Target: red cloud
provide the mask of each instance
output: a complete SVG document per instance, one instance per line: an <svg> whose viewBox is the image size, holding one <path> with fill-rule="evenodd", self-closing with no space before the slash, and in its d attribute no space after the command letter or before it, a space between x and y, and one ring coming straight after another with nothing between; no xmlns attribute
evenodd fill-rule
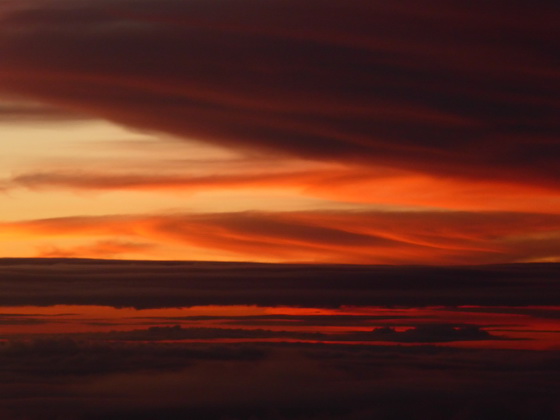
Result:
<svg viewBox="0 0 560 420"><path fill-rule="evenodd" d="M108 190L194 193L209 190L275 189L297 191L301 194L352 203L433 207L458 210L492 210L555 213L560 212L560 190L553 188L545 188L528 184L499 182L486 182L452 179L445 179L408 172L382 169L374 170L354 166L292 170L265 169L258 166L256 171L250 164L244 171L227 171L227 163L218 163L215 168L224 167L222 173L210 175L197 175L177 173L164 175L133 173L101 173L48 171L24 173L4 182L4 189L24 187L36 190L47 189Z"/></svg>
<svg viewBox="0 0 560 420"><path fill-rule="evenodd" d="M47 237L52 241L58 236L103 238L119 236L134 241L193 247L230 258L234 254L239 260L282 261L286 262L305 261L358 263L421 264L467 264L554 260L560 259L560 216L544 214L491 212L470 213L464 212L286 212L282 213L247 212L237 213L135 216L80 217L41 220L15 223L5 223L1 225L3 232L31 238ZM99 256L84 249L82 256Z"/></svg>
<svg viewBox="0 0 560 420"><path fill-rule="evenodd" d="M142 253L149 252L153 245L145 243L140 243L112 240L102 240L86 246L78 246L71 248L62 248L55 246L42 246L36 256L40 258L77 258L85 256L93 258L113 258L120 255L130 253Z"/></svg>

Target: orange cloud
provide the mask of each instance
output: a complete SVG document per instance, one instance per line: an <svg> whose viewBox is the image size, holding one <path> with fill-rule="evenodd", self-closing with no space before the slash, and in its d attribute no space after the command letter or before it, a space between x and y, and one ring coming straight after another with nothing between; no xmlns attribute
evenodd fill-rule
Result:
<svg viewBox="0 0 560 420"><path fill-rule="evenodd" d="M101 241L118 236L134 242L148 242L161 245L198 249L198 256L206 252L214 258L261 261L314 262L406 264L469 264L532 261L552 261L560 259L560 216L547 214L488 212L318 212L272 213L260 212L135 216L81 217L40 220L1 224L2 233L31 241L47 238L55 244L58 238L93 238ZM83 257L99 256L95 249L81 248ZM151 249L145 249L147 258Z"/></svg>
<svg viewBox="0 0 560 420"><path fill-rule="evenodd" d="M102 240L86 246L78 246L71 248L63 248L52 245L43 246L39 247L39 251L36 256L39 258L78 258L86 256L90 258L114 258L122 254L135 253L144 253L149 252L153 245L145 243L140 243L112 240Z"/></svg>
<svg viewBox="0 0 560 420"><path fill-rule="evenodd" d="M519 183L487 182L434 177L415 173L383 169L372 170L361 167L334 165L329 168L314 168L314 164L309 164L307 169L291 170L287 169L275 170L259 168L256 163L257 172L249 166L241 171L232 172L225 170L219 174L209 175L174 174L160 175L133 173L91 173L80 171L69 172L51 171L24 173L4 182L4 189L23 187L35 190L52 189L145 191L158 192L166 191L192 193L211 190L273 189L288 190L304 195L352 203L400 206L414 206L460 210L491 210L552 213L560 213L560 188L548 188Z"/></svg>
<svg viewBox="0 0 560 420"><path fill-rule="evenodd" d="M177 174L167 175L146 175L134 173L130 174L70 172L43 172L22 174L6 182L6 185L14 187L21 186L32 189L53 189L60 188L102 190L145 190L149 191L168 190L182 190L186 192L201 189L207 190L212 188L223 189L234 187L243 188L297 188L308 183L313 183L328 175L329 171L323 170L309 170L307 171L283 172L232 173L202 176Z"/></svg>

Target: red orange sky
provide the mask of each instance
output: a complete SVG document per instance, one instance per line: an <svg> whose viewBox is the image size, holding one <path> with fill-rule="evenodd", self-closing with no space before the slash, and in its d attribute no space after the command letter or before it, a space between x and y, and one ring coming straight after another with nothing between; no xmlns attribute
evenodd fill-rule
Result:
<svg viewBox="0 0 560 420"><path fill-rule="evenodd" d="M557 11L552 5L536 8L506 3L461 5L438 1L375 2L355 0L294 1L158 2L152 0L46 1L32 0L0 4L0 257L71 257L381 264L467 264L560 261L560 148L558 120Z"/></svg>
<svg viewBox="0 0 560 420"><path fill-rule="evenodd" d="M560 419L560 59L560 10L555 0L0 0L0 419L342 419Z"/></svg>

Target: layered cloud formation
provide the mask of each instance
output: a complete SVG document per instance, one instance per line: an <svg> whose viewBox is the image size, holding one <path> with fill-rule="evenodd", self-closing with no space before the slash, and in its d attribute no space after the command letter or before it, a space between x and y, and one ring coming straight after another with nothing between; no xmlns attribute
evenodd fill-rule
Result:
<svg viewBox="0 0 560 420"><path fill-rule="evenodd" d="M558 10L552 2L474 2L466 6L435 0L418 4L410 0L393 4L375 1L311 1L279 0L263 2L248 0L207 2L195 1L112 0L80 1L31 1L3 6L0 53L3 66L0 78L1 89L145 130L156 130L236 148L410 170L440 176L549 185L558 185L558 69L554 64L558 48L557 33Z"/></svg>
<svg viewBox="0 0 560 420"><path fill-rule="evenodd" d="M433 264L558 261L560 195L558 101L558 10L554 2L470 2L468 6L437 0L422 2L341 1L249 0L186 1L124 0L30 0L0 5L0 91L7 102L0 109L0 121L79 121L87 128L87 118L105 120L158 139L163 150L171 137L195 148L176 151L175 159L138 159L139 144L122 142L118 158L92 159L86 147L72 159L28 159L1 174L0 189L8 197L33 197L23 208L38 208L28 221L17 222L18 208L14 203L6 229L32 245L12 255L154 258L241 259L265 261L323 261L361 263L428 263ZM197 161L190 156L199 144L212 144L232 151L232 156ZM69 195L86 197L122 194L122 205L90 199L71 211ZM204 194L196 215L188 209L190 202ZM44 146L62 147L51 133ZM53 196L60 211L44 211ZM129 198L139 204L130 216ZM282 207L282 201L307 204ZM309 214L286 211L305 207ZM58 215L78 217L48 220Z"/></svg>
<svg viewBox="0 0 560 420"><path fill-rule="evenodd" d="M558 415L559 370L558 327L560 307L556 306L560 295L558 264L528 264L499 266L421 267L223 263L106 261L49 259L5 259L0 262L0 392L0 417L7 419L41 420L46 418L107 419L199 418L216 419L329 419L460 418L481 420L499 417L553 419Z"/></svg>
<svg viewBox="0 0 560 420"><path fill-rule="evenodd" d="M0 265L0 285L4 291L0 299L1 306L30 305L101 305L118 307L159 308L204 305L275 305L325 307L361 305L418 306L435 305L556 305L560 297L559 264L524 264L462 267L374 266L223 263L105 261L50 259L6 259ZM536 316L548 316L545 312Z"/></svg>
<svg viewBox="0 0 560 420"><path fill-rule="evenodd" d="M193 255L202 250L220 250L231 258L241 260L353 263L404 264L459 264L556 261L560 247L560 240L557 233L560 229L560 216L552 214L492 212L390 212L380 211L358 212L336 211L312 212L246 212L205 214L129 215L58 218L0 224L4 240L9 241L13 238L29 238L52 242L61 239L78 239L87 242L68 248L46 245L38 250L43 257L109 257L128 252L143 252L164 243L174 245Z"/></svg>

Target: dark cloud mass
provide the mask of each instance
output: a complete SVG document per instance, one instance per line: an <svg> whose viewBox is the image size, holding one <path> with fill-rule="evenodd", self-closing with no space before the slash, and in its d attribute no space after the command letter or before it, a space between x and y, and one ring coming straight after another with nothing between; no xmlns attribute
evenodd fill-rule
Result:
<svg viewBox="0 0 560 420"><path fill-rule="evenodd" d="M239 148L297 155L307 158L350 161L457 177L505 180L555 186L560 175L557 162L560 152L558 140L558 6L551 1L471 2L467 5L439 0L390 2L354 0L297 1L293 0L177 1L127 0L73 1L26 1L2 7L0 37L0 89L87 114L103 117L142 130L156 130Z"/></svg>
<svg viewBox="0 0 560 420"><path fill-rule="evenodd" d="M0 375L0 413L7 419L44 419L48 418L99 419L205 418L210 419L394 419L411 418L487 420L498 418L553 420L558 414L558 392L559 355L557 351L536 352L526 351L456 349L427 346L416 347L262 344L224 345L113 343L64 339L38 340L23 342L16 341L0 344L0 360L4 366Z"/></svg>
<svg viewBox="0 0 560 420"><path fill-rule="evenodd" d="M182 262L96 261L92 260L36 259L4 259L0 265L1 306L23 305L86 304L144 308L153 307L180 307L200 305L286 305L316 307L333 307L343 305L396 305L413 306L436 305L557 305L560 300L559 264L535 264L453 267L384 266L318 265Z"/></svg>
<svg viewBox="0 0 560 420"><path fill-rule="evenodd" d="M7 420L88 419L244 419L355 420L377 419L492 420L497 418L554 420L560 413L558 402L560 359L556 332L536 350L496 348L498 344L505 345L542 339L542 327L552 328L559 310L559 264L532 264L452 267L381 266L72 260L52 259L0 259L0 366L0 417ZM121 311L111 320L110 311L90 313L90 307L57 308L47 313L42 306L55 304L112 305L120 307L163 308L197 305L289 305L276 313L260 311L241 316L236 307L216 308L202 316L129 311L128 319ZM372 312L351 305L391 305ZM66 330L81 323L88 328L75 333ZM324 309L347 304L346 312ZM49 333L40 330L42 324L58 328ZM421 305L445 305L419 311ZM496 305L491 307L472 307L482 303ZM523 328L534 328L533 336Z"/></svg>
<svg viewBox="0 0 560 420"><path fill-rule="evenodd" d="M413 327L401 332L392 327L386 326L367 331L332 333L325 333L317 332L237 328L218 328L196 327L183 328L179 324L171 326L157 326L129 331L116 331L98 334L99 337L104 337L109 340L128 341L194 340L215 340L234 339L242 341L261 340L274 340L279 341L290 340L316 342L377 342L440 343L462 341L476 341L509 339L495 336L475 325L431 324L426 324ZM328 324L329 318L325 316L324 323Z"/></svg>

